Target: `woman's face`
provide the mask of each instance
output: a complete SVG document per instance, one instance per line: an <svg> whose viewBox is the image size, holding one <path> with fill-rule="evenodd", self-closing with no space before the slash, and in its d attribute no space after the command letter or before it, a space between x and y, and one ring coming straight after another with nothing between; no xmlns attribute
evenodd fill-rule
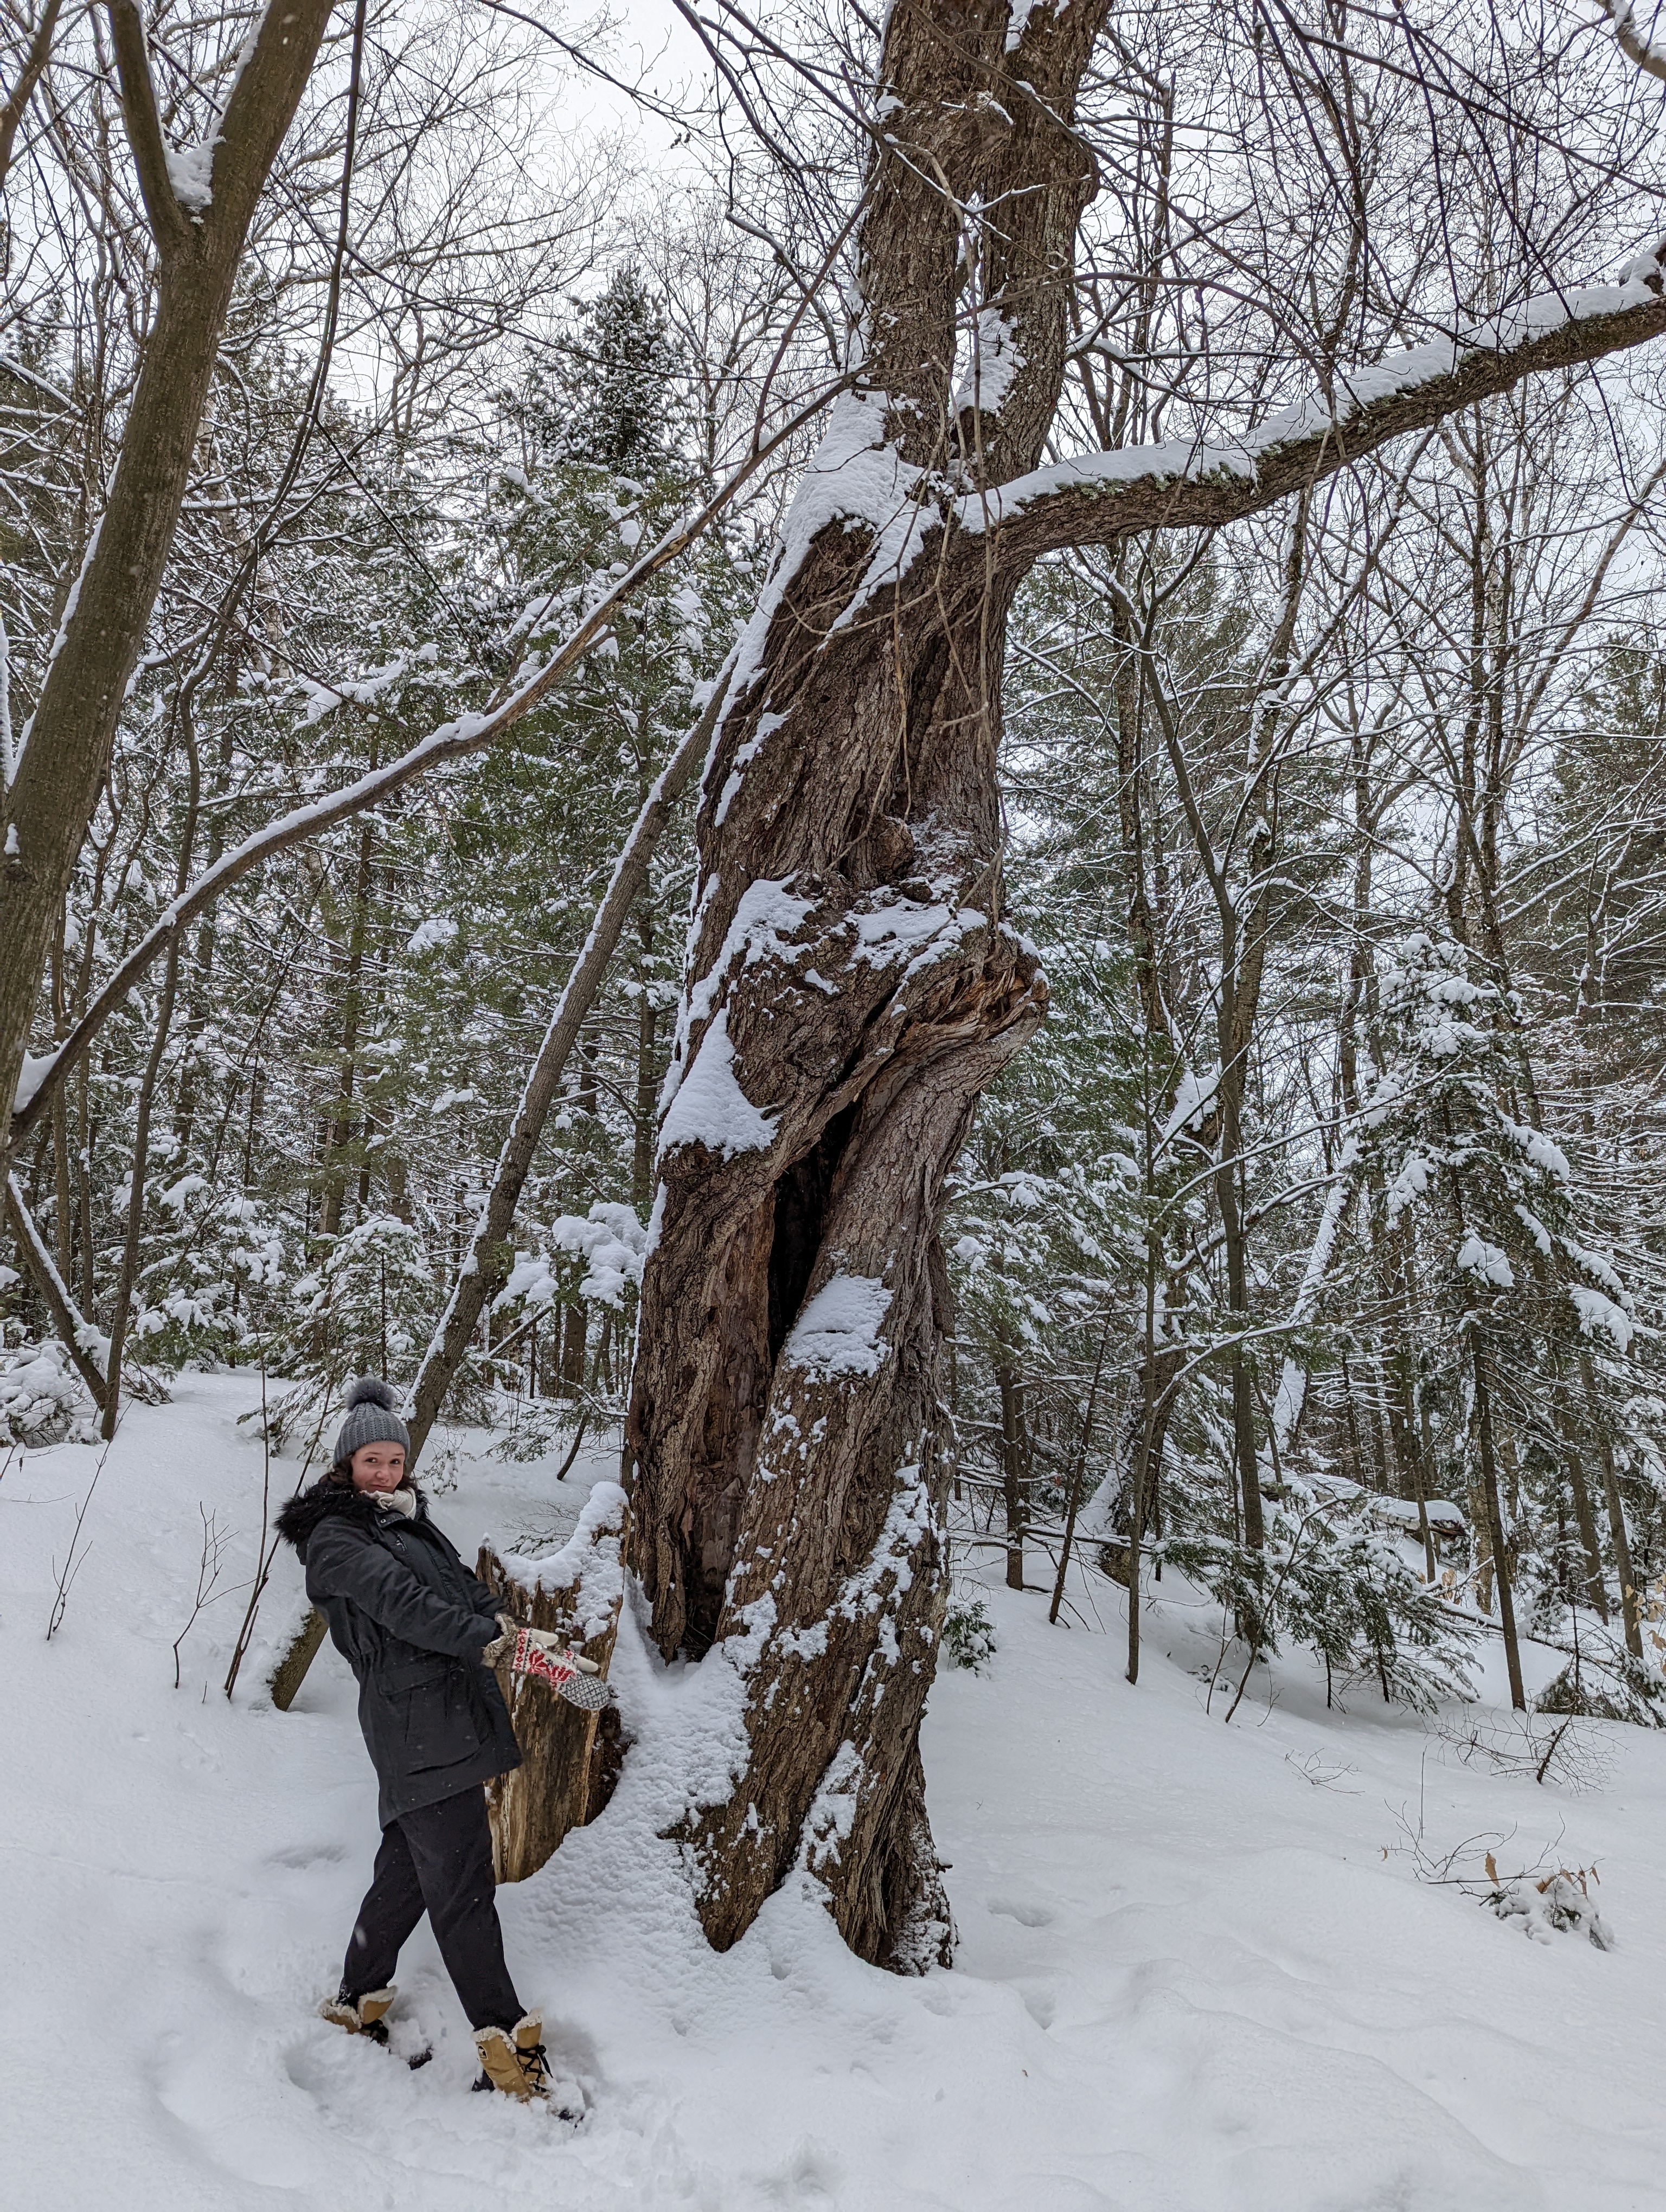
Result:
<svg viewBox="0 0 1666 2212"><path fill-rule="evenodd" d="M390 1493L400 1486L404 1474L405 1447L396 1443L377 1441L361 1447L351 1455L350 1470L353 1486L358 1491L374 1493Z"/></svg>

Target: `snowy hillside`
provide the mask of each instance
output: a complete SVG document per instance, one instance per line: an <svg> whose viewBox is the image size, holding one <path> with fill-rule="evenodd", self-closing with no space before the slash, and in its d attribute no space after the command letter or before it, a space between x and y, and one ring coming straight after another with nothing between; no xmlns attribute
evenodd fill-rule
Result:
<svg viewBox="0 0 1666 2212"><path fill-rule="evenodd" d="M1666 2193L1661 2039L1666 1989L1666 1737L1589 1723L1583 1788L1505 1773L1365 1698L1338 1715L1301 1661L1254 1686L1230 1729L1205 1711L1213 1620L1158 1593L1138 1691L1122 1682L1116 1589L1097 1577L1078 1592L1106 1632L1048 1630L1043 1600L990 1593L1000 1647L986 1675L945 1672L925 1735L933 1807L963 1942L956 1971L903 1982L854 1962L814 1903L784 1892L727 1956L708 1952L648 1827L652 1760L538 1878L500 1897L516 1976L592 2102L581 2130L469 2092L473 2051L424 1926L402 1963L399 2036L432 2038L435 2061L419 2073L318 2021L375 1846L374 1789L342 1663L326 1650L289 1715L272 1711L262 1684L300 1602L293 1560L281 1560L235 1700L219 1692L244 1598L216 1597L185 1639L178 1691L170 1646L191 1613L202 1545L201 1505L231 1534L226 1581L247 1573L263 1475L245 1376L181 1376L172 1407L131 1406L84 1517L86 1551L52 1643L45 1632L98 1453L74 1444L30 1455L0 1480L0 2203L21 2212L175 2212L395 2206L402 2212L807 2208L875 2212L1648 2212ZM1537 1863L1597 1869L1613 1949L1493 1917L1462 1888L1421 1882L1404 1845L1419 1822L1431 1860L1484 1836L1505 1875ZM612 1463L598 1451L550 1500L550 1469L468 1461L436 1514L462 1547L556 1534ZM627 1628L615 1669L629 1723L659 1742L688 1690Z"/></svg>

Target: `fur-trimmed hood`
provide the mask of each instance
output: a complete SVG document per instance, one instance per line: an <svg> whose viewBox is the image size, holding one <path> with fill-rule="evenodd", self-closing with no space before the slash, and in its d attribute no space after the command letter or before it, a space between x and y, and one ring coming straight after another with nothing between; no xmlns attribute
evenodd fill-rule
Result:
<svg viewBox="0 0 1666 2212"><path fill-rule="evenodd" d="M295 1547L304 1563L307 1540L322 1521L336 1514L358 1522L367 1528L374 1528L379 1509L374 1497L327 1474L307 1489L290 1498L280 1510L276 1524L278 1534ZM427 1498L422 1490L412 1483L416 1502L415 1518L419 1523L429 1519Z"/></svg>

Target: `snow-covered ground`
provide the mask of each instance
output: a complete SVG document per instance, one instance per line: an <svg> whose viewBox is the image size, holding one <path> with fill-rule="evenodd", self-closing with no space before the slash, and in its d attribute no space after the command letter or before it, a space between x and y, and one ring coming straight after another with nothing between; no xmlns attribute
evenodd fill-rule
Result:
<svg viewBox="0 0 1666 2212"><path fill-rule="evenodd" d="M403 2035L432 2038L435 2063L416 2074L318 2021L374 1850L374 1794L344 1666L326 1650L289 1715L273 1711L262 1686L301 1602L293 1560L282 1559L235 1700L219 1692L244 1599L217 1599L185 1638L179 1690L170 1646L192 1609L204 1507L234 1534L229 1580L247 1572L262 1485L246 1378L183 1376L172 1407L130 1408L85 1516L86 1549L55 1638L44 1635L97 1451L68 1444L14 1465L0 1488L0 2201L11 2212L192 2212L198 2208L599 2212L666 2206L1000 2212L1651 2212L1666 2201L1666 1736L1590 1725L1585 1788L1499 1773L1363 1695L1339 1715L1299 1660L1256 1682L1230 1729L1204 1711L1213 1622L1170 1595L1153 1607L1140 1686L1123 1682L1120 1594L1097 1577L1080 1589L1104 1628L1047 1629L1043 1599L991 1593L1000 1644L988 1674L940 1678L927 1729L931 1801L963 1941L958 1969L909 1983L860 1966L814 1905L784 1892L733 1953L711 1956L633 1832L628 1792L532 1881L500 1893L514 1972L593 2104L582 2130L469 2092L472 2049L424 1925L401 1964ZM1418 1823L1433 1856L1487 1831L1504 1872L1539 1858L1598 1869L1611 1951L1569 1935L1532 1942L1456 1888L1430 1887L1400 1846ZM549 1468L470 1461L435 1510L460 1546L554 1532L613 1468L599 1452L556 1491ZM616 1667L629 1715L679 1693L630 1637Z"/></svg>

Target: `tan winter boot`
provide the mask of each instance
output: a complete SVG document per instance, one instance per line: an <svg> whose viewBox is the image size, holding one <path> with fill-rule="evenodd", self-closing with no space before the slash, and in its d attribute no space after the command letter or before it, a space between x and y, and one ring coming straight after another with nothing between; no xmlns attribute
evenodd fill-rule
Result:
<svg viewBox="0 0 1666 2212"><path fill-rule="evenodd" d="M473 2032L483 2071L478 2087L490 2087L522 2101L548 2098L550 2078L546 2056L542 2039L542 2015L531 2012L522 2017L511 2032L493 2025Z"/></svg>
<svg viewBox="0 0 1666 2212"><path fill-rule="evenodd" d="M384 2018L392 2007L397 1992L392 1985L362 1995L356 2000L349 1997L344 1990L319 2007L320 2016L355 2034L362 2033L382 2045L388 2042L388 2032Z"/></svg>

